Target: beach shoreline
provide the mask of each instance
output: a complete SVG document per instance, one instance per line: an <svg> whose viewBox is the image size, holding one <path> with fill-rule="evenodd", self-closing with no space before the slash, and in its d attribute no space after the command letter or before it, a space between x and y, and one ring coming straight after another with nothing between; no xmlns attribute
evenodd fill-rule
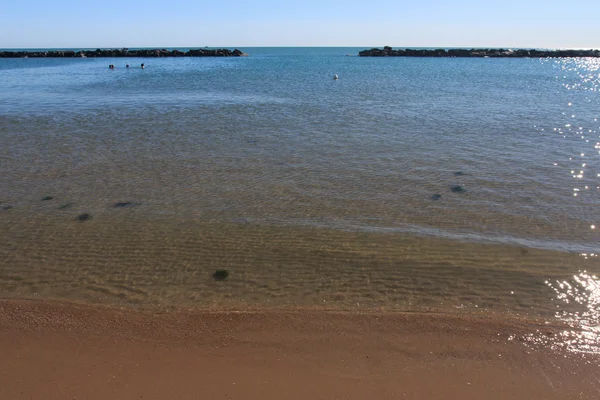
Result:
<svg viewBox="0 0 600 400"><path fill-rule="evenodd" d="M538 323L523 319L443 314L374 312L368 313L325 311L316 310L184 311L154 313L53 301L0 299L0 342L4 352L0 362L0 398L90 399L117 398L121 399L204 398L338 398L351 399L374 398L415 398L446 399L597 398L600 384L596 377L599 369L597 356L565 353L518 340L533 334L552 336L564 329L559 325Z"/></svg>

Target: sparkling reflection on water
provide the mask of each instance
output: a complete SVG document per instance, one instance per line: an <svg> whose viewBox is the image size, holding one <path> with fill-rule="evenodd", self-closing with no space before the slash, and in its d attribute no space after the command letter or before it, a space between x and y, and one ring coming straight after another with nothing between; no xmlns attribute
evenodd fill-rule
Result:
<svg viewBox="0 0 600 400"><path fill-rule="evenodd" d="M557 312L556 318L569 326L573 329L562 331L558 344L570 351L600 354L600 281L596 275L591 275L584 271L573 276L572 280L552 283L547 281L548 286L553 289L556 294L556 299L566 305L574 305L575 310L564 310Z"/></svg>
<svg viewBox="0 0 600 400"><path fill-rule="evenodd" d="M552 335L542 332L531 334L524 338L526 342L535 346L546 346L556 350L564 350L575 353L600 355L600 280L597 275L590 274L586 271L582 271L567 280L546 281L546 285L555 293L556 312L555 317L556 321L565 326L557 335ZM598 257L592 253L591 257Z"/></svg>

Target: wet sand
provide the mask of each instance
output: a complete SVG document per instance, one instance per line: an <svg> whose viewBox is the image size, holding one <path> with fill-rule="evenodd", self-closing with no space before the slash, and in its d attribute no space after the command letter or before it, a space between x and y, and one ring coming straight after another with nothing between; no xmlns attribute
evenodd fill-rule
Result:
<svg viewBox="0 0 600 400"><path fill-rule="evenodd" d="M396 399L400 398L427 399L595 399L600 396L599 363L595 357L556 352L546 348L529 346L517 339L542 329L541 335L551 337L560 331L561 326L537 325L529 321L423 313L351 313L314 310L225 312L189 311L154 314L59 302L4 300L0 302L0 398L5 399L200 399Z"/></svg>

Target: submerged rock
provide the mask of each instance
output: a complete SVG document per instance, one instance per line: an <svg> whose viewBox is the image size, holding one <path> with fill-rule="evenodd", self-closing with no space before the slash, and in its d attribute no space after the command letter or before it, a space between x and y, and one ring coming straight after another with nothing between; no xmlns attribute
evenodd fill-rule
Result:
<svg viewBox="0 0 600 400"><path fill-rule="evenodd" d="M46 201L54 199L54 197L52 196L46 196L41 199L42 201Z"/></svg>
<svg viewBox="0 0 600 400"><path fill-rule="evenodd" d="M438 194L434 194L430 197L432 201L433 200L438 200L442 198L442 195Z"/></svg>
<svg viewBox="0 0 600 400"><path fill-rule="evenodd" d="M451 191L454 193L462 193L466 192L466 189L459 185L454 185L456 186L451 186Z"/></svg>
<svg viewBox="0 0 600 400"><path fill-rule="evenodd" d="M222 281L228 278L229 274L230 273L226 270L218 270L214 272L213 277L216 281Z"/></svg>
<svg viewBox="0 0 600 400"><path fill-rule="evenodd" d="M76 219L81 222L90 220L92 217L92 215L87 213L83 213L79 215L78 215Z"/></svg>
<svg viewBox="0 0 600 400"><path fill-rule="evenodd" d="M120 208L136 206L141 205L141 203L125 202L117 202L119 203L115 203L114 206L116 208Z"/></svg>

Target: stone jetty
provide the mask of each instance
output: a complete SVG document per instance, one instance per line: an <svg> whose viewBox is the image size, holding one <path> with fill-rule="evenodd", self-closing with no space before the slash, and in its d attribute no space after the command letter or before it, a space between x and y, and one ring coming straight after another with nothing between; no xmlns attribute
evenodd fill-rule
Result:
<svg viewBox="0 0 600 400"><path fill-rule="evenodd" d="M388 46L382 49L376 48L360 51L358 56L365 57L443 57L504 58L556 58L579 57L600 57L600 50L549 50L527 49L426 49L399 49L395 50Z"/></svg>
<svg viewBox="0 0 600 400"><path fill-rule="evenodd" d="M121 49L103 49L75 51L71 50L26 51L0 51L0 58L77 58L118 57L234 57L247 56L247 54L238 49L231 50L227 49L192 49L185 52L176 49L172 50L162 49L141 49L131 50L125 48Z"/></svg>

